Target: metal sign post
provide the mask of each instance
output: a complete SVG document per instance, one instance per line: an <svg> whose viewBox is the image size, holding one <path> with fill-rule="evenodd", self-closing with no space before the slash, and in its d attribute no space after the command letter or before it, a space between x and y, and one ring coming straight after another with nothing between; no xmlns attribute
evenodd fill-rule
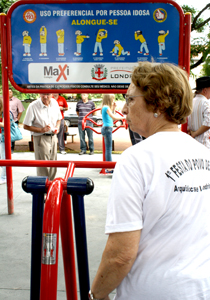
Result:
<svg viewBox="0 0 210 300"><path fill-rule="evenodd" d="M4 113L4 121L5 143L5 155L6 159L11 159L11 147L10 126L9 103L9 97L8 74L8 61L7 56L8 50L6 41L7 39L7 19L6 15L2 14L0 16L0 35L1 41L2 75L2 85ZM14 212L13 186L12 167L11 168L10 166L6 168L7 182L7 190L8 214L13 214Z"/></svg>

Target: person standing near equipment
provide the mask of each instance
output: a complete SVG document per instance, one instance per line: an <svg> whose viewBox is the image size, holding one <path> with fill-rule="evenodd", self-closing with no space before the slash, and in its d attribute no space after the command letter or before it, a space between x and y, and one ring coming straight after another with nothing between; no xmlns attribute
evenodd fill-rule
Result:
<svg viewBox="0 0 210 300"><path fill-rule="evenodd" d="M85 130L82 130L82 121L85 116L91 111L95 109L95 105L93 101L88 100L88 94L81 94L82 100L78 102L77 101L76 110L78 117L79 115L78 122L78 126L80 141L80 148L81 152L78 154L81 155L86 154L87 146L86 148L85 136L85 132L87 133L88 137L89 148L90 152L89 154L92 155L94 154L94 150L93 131L89 128L85 128ZM93 127L93 123L89 121L87 121L86 124L91 127ZM89 116L90 118L95 114L90 114Z"/></svg>
<svg viewBox="0 0 210 300"><path fill-rule="evenodd" d="M60 129L57 135L59 147L60 153L64 155L65 154L66 154L65 150L64 137L64 111L67 111L68 109L68 105L65 98L59 95L54 93L53 96L53 97L57 102L59 106L62 117L60 125Z"/></svg>
<svg viewBox="0 0 210 300"><path fill-rule="evenodd" d="M9 88L9 101L10 111L12 112L15 123L19 124L19 121L23 112L25 109L22 104L20 100L17 98L13 96L13 92L11 88ZM14 150L15 146L15 142L12 142L11 145L12 153Z"/></svg>
<svg viewBox="0 0 210 300"><path fill-rule="evenodd" d="M209 150L210 148L210 101L209 103L210 95L210 79L209 75L204 77L198 78L196 81L196 87L195 96L193 100L193 110L192 114L188 117L188 133L199 142L206 146Z"/></svg>
<svg viewBox="0 0 210 300"><path fill-rule="evenodd" d="M27 110L25 118L23 123L24 125L24 129L32 132L34 144L35 160L57 160L57 138L56 134L59 132L60 122L62 118L58 104L56 100L52 98L52 94L47 94L41 93L40 98L32 102L29 106ZM58 168L41 167L37 167L37 176L47 176L50 180L54 179Z"/></svg>
<svg viewBox="0 0 210 300"><path fill-rule="evenodd" d="M184 124L192 109L192 103L193 97L187 74L180 68L170 63L155 64L148 62L139 62L132 73L131 82L125 98L126 102L122 110L132 131L136 132L145 137L145 140L125 150L117 162L112 180L107 212L105 232L109 235L96 276L89 293L89 299L109 299L109 294L116 288L115 300L187 300L210 299L210 177L210 153L208 149L185 133L180 131L179 124Z"/></svg>
<svg viewBox="0 0 210 300"><path fill-rule="evenodd" d="M103 126L101 130L101 132L104 138L105 146L105 155L106 161L112 161L112 136L113 124L113 120L122 120L125 118L121 117L117 117L114 113L116 105L117 104L113 101L115 100L115 95L113 94L105 94L103 97L102 104L102 108L101 110L102 114ZM113 173L113 170L106 170L106 173Z"/></svg>

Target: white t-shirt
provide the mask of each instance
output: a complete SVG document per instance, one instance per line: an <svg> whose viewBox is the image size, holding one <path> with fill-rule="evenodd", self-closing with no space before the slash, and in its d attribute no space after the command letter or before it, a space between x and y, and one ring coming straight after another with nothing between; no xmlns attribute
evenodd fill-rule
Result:
<svg viewBox="0 0 210 300"><path fill-rule="evenodd" d="M56 127L56 125L57 121L62 119L62 115L61 115L59 106L56 100L52 98L51 99L49 106L45 106L41 100L41 98L39 98L31 103L28 108L26 114L23 124L27 125L28 126L33 126L41 128L46 126L47 125L51 125L49 126L53 129L50 131L46 133L52 133L54 128ZM42 133L32 132L32 135L37 136L44 134Z"/></svg>
<svg viewBox="0 0 210 300"><path fill-rule="evenodd" d="M116 165L112 182L107 212L106 233L132 231L141 229L141 237L137 257L129 273L123 280L117 289L116 300L189 300L210 299L210 153L208 149L183 132L160 132L131 147L124 152Z"/></svg>

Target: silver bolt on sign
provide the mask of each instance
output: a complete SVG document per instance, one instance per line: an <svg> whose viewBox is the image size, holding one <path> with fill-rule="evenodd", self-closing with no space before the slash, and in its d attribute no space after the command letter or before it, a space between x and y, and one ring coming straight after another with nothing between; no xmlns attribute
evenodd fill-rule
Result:
<svg viewBox="0 0 210 300"><path fill-rule="evenodd" d="M57 234L49 233L43 233L43 238L42 255L42 264L44 264L51 265L56 263L56 248L57 238Z"/></svg>

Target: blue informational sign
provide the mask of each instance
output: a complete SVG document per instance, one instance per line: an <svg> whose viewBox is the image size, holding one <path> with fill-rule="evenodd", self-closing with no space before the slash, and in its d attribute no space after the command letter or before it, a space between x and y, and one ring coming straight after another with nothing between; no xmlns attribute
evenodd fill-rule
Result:
<svg viewBox="0 0 210 300"><path fill-rule="evenodd" d="M27 89L113 89L126 89L130 83L130 78L133 67L140 61L169 62L178 64L179 54L179 44L180 14L176 7L168 3L134 3L82 3L22 4L16 7L11 14L11 50L13 79L17 86Z"/></svg>

